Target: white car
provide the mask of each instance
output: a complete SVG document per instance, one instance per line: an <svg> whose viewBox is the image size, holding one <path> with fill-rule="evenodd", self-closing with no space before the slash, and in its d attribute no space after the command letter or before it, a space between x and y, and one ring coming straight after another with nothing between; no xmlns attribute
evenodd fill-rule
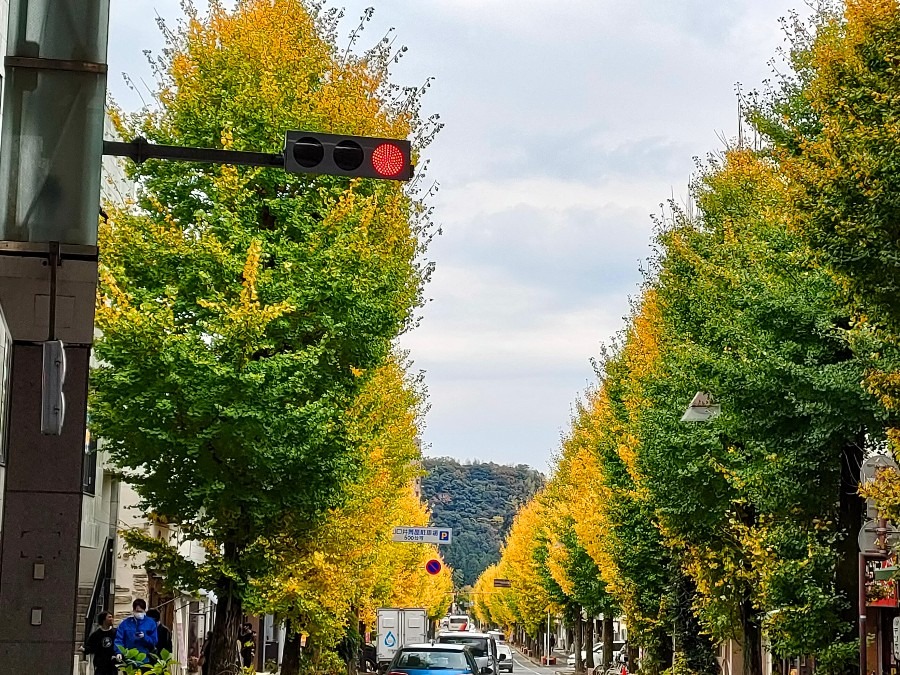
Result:
<svg viewBox="0 0 900 675"><path fill-rule="evenodd" d="M506 671L512 674L513 670L513 657L511 648L506 643L498 643L497 647L499 663L499 669L501 672Z"/></svg>
<svg viewBox="0 0 900 675"><path fill-rule="evenodd" d="M598 660L602 660L602 643L594 645L594 659L596 664ZM568 656L566 662L567 666L571 667L575 667L576 656L574 652ZM587 654L585 650L582 650L581 655L583 663L585 661Z"/></svg>
<svg viewBox="0 0 900 675"><path fill-rule="evenodd" d="M494 637L498 644L505 642L505 636L503 632L498 630L489 630L488 633Z"/></svg>
<svg viewBox="0 0 900 675"><path fill-rule="evenodd" d="M602 663L603 653L603 646L602 642L594 645L593 652L595 665ZM616 663L619 658L619 653L623 650L625 643L622 641L613 641L613 662ZM567 657L567 666L571 667L575 667L575 656L574 652ZM587 654L584 650L581 652L582 658L582 662L586 661Z"/></svg>

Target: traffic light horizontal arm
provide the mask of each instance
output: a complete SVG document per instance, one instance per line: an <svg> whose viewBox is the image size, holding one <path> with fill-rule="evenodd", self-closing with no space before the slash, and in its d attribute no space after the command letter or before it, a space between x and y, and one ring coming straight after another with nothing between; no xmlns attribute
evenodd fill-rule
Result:
<svg viewBox="0 0 900 675"><path fill-rule="evenodd" d="M126 157L139 164L148 159L159 159L237 165L284 168L284 156L280 153L269 153L174 146L151 144L141 136L130 142L103 141L103 155Z"/></svg>

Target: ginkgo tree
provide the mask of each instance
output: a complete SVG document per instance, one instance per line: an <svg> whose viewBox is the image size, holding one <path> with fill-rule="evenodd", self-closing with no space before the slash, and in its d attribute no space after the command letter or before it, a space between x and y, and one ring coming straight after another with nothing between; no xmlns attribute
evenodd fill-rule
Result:
<svg viewBox="0 0 900 675"><path fill-rule="evenodd" d="M900 313L897 292L897 80L896 47L900 38L900 5L894 0L850 0L824 4L805 26L798 19L788 54L795 72L777 75L774 91L751 102L750 120L762 136L761 146L750 150L739 142L697 167L690 209L675 208L660 222L645 281L625 328L597 364L598 381L578 407L542 508L551 528L522 529L514 550L536 550L552 576L551 592L575 593L565 569L571 553L564 548L568 512L576 538L629 623L629 644L642 646L641 669L649 674L669 665L696 673L715 673L711 640L739 640L748 674L763 673L762 633L772 654L780 657L812 655L820 672L847 672L857 647L852 607L857 589L856 533L863 516L856 471L866 451L897 450L900 367L897 348ZM900 477L888 470L866 491L890 518L900 514ZM686 406L698 390L714 395L722 413L703 424L680 421ZM578 489L562 490L568 472Z"/></svg>
<svg viewBox="0 0 900 675"><path fill-rule="evenodd" d="M794 207L792 224L814 252L817 262L838 280L850 317L849 333L855 353L866 365L865 384L893 419L900 408L900 352L897 347L900 330L900 294L898 290L898 208L896 198L900 184L900 166L897 161L900 136L896 123L896 98L900 90L896 76L896 46L900 40L900 5L890 0L855 0L828 6L813 16L812 26L796 25L788 55L791 68L754 102L753 120L770 146L770 154L786 174ZM866 493L892 514L900 503L900 473L885 470ZM900 449L900 432L894 420L887 429L888 446L895 457Z"/></svg>
<svg viewBox="0 0 900 675"><path fill-rule="evenodd" d="M252 580L253 591L250 604L262 612L273 612L288 625L282 672L286 675L295 675L299 667L301 634L307 636L307 646L317 653L334 647L348 635L355 637L357 624L374 625L378 606L424 606L435 618L450 605L452 588L449 569L444 568L438 576L426 572L426 561L441 557L432 545L393 543L391 536L394 528L402 525L428 525L430 514L414 492L413 483L420 473L419 425L424 411L424 395L420 379L408 376L404 360L394 357L372 374L350 411L349 429L359 448L363 469L357 478L346 486L347 500L327 514L322 524L307 537L286 536L271 542L270 550L277 560L270 575Z"/></svg>
<svg viewBox="0 0 900 675"><path fill-rule="evenodd" d="M212 673L228 667L251 580L272 573L271 542L287 537L299 542L315 533L331 511L347 501L346 487L363 470L358 444L348 425L348 413L368 379L387 358L396 335L411 326L430 267L422 257L429 234L429 211L417 189L392 182L289 175L280 170L148 161L130 170L138 186L137 203L107 209L109 217L100 232L101 276L97 317L99 365L92 380L91 418L96 432L106 438L113 463L136 489L143 509L178 526L184 537L205 543L207 558L201 565L189 562L161 544L132 533L132 544L150 551L150 564L166 569L169 584L214 590L219 600L212 645ZM358 56L335 41L339 14L300 0L240 0L232 9L215 0L204 15L185 2L185 18L164 31L169 43L157 61L153 106L132 115L116 113L120 134L171 145L278 151L287 128L412 139L418 153L436 130L436 122L419 118L423 88L400 89L390 81L388 68L395 54L389 40Z"/></svg>
<svg viewBox="0 0 900 675"><path fill-rule="evenodd" d="M538 549L540 571L547 591L563 609L563 618L574 628L574 644L576 655L576 670L580 672L582 666L592 669L595 665L593 649L586 650L586 663L581 662L582 627L587 629L584 639L588 645L594 640L593 618L602 614L604 622L604 665L608 667L612 658L613 636L613 618L618 612L615 601L606 589L606 584L595 561L588 553L575 531L575 524L582 514L584 466L580 462L579 452L583 428L575 427L563 441L562 451L555 464L551 478L542 496L544 505L543 534L540 540L544 542L545 553ZM583 615L590 619L585 625L582 620Z"/></svg>

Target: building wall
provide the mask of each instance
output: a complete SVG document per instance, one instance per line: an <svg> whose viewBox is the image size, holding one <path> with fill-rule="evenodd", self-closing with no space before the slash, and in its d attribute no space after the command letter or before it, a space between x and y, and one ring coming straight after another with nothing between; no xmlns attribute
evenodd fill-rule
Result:
<svg viewBox="0 0 900 675"><path fill-rule="evenodd" d="M158 607L164 622L173 632L173 654L179 665L173 671L180 675L188 673L188 665L192 657L199 656L200 648L207 631L211 630L215 599L212 593L201 591L197 594L178 591L171 593L164 588L161 578L151 576L146 570L146 555L126 550L120 537L116 545L116 587L114 613L117 622L131 614L131 603L136 598L144 598L148 603L148 607ZM148 521L137 507L138 495L130 485L121 484L119 490L118 530L135 528L142 529L151 536L178 546L182 556L195 562L202 563L206 554L197 542L181 542L178 528Z"/></svg>

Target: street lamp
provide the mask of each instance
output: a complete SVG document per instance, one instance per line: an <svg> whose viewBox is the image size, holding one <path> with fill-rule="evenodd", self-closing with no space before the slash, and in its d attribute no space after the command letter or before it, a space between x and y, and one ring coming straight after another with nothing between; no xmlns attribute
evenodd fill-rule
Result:
<svg viewBox="0 0 900 675"><path fill-rule="evenodd" d="M713 420L721 414L721 405L714 402L713 396L706 392L698 391L692 399L681 418L680 422L707 422ZM675 658L676 648L677 626L677 618L673 618L673 633L672 638L673 664Z"/></svg>
<svg viewBox="0 0 900 675"><path fill-rule="evenodd" d="M719 416L721 412L721 406L715 402L710 394L706 392L697 392L694 396L681 419L682 422L704 422L709 421Z"/></svg>

